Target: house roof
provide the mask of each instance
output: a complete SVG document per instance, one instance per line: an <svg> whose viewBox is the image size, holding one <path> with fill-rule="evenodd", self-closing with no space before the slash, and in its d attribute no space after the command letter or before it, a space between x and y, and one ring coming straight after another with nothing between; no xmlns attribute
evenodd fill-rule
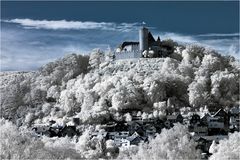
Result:
<svg viewBox="0 0 240 160"><path fill-rule="evenodd" d="M223 113L227 114L223 109L219 109L213 116L213 117L218 115L220 112L225 112Z"/></svg>
<svg viewBox="0 0 240 160"><path fill-rule="evenodd" d="M178 116L180 116L180 113L178 113L174 115L168 115L167 117L168 121L170 119L177 119Z"/></svg>
<svg viewBox="0 0 240 160"><path fill-rule="evenodd" d="M207 119L205 118L210 117L212 116L208 113L206 114L205 115L200 118L202 119Z"/></svg>
<svg viewBox="0 0 240 160"><path fill-rule="evenodd" d="M155 40L152 34L150 33L152 32L148 32L148 43L150 44L155 42Z"/></svg>
<svg viewBox="0 0 240 160"><path fill-rule="evenodd" d="M140 43L138 42L127 41L123 42L120 46L121 50L122 49L126 46L131 45L138 45Z"/></svg>
<svg viewBox="0 0 240 160"><path fill-rule="evenodd" d="M127 136L127 140L131 141L130 142L136 139L137 138L141 138L139 139L145 140L147 138L145 137L140 136L137 132L134 132L134 134L128 137Z"/></svg>

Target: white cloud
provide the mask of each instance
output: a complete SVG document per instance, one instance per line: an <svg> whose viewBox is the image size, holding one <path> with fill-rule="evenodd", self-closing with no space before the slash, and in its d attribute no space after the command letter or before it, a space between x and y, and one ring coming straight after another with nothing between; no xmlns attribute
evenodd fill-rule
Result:
<svg viewBox="0 0 240 160"><path fill-rule="evenodd" d="M229 37L236 36L240 36L240 33L227 33L223 34L217 33L210 33L208 34L201 34L197 36L202 37Z"/></svg>
<svg viewBox="0 0 240 160"><path fill-rule="evenodd" d="M34 30L23 29L22 27L8 28L3 25L1 32L1 45L0 70L16 70L20 71L27 70L35 70L41 66L62 56L69 53L81 53L88 54L93 48L100 48L104 51L109 45L114 48L124 41L138 41L138 29L134 23L123 23L118 25L113 23L115 30L100 29L89 32L87 30L70 30L58 29L50 32L44 29ZM148 29L154 33L154 37L160 36L162 40L169 38L180 43L189 44L199 44L209 48L213 48L221 53L234 56L240 58L239 45L239 38L234 36L218 37L219 38L194 35L189 35L174 33L158 32L157 29ZM131 32L125 33L121 32L129 30ZM132 25L135 27L133 30Z"/></svg>
<svg viewBox="0 0 240 160"><path fill-rule="evenodd" d="M163 39L171 39L177 42L186 43L186 44L191 43L198 43L198 41L192 36L184 35L176 33L173 33L168 32L164 33L160 33L160 35L162 38Z"/></svg>
<svg viewBox="0 0 240 160"><path fill-rule="evenodd" d="M62 30L75 30L94 29L106 30L115 31L113 30L122 31L126 31L124 32L130 31L139 27L139 23L121 23L119 24L111 22L100 22L84 21L86 22L80 21L76 21L56 20L42 20L24 19L13 19L9 20L2 20L2 22L9 23L14 23L19 24L25 28L28 29L43 29Z"/></svg>
<svg viewBox="0 0 240 160"><path fill-rule="evenodd" d="M88 53L90 50L90 48L84 47L87 45L74 42L69 43L65 42L54 42L50 35L43 34L50 40L53 41L51 44L42 40L40 36L33 33L29 33L28 31L22 31L20 32L16 30L6 29L2 29L1 34L2 38L1 44L0 71L23 71L36 70L41 66L47 63L63 56L66 54L75 53Z"/></svg>

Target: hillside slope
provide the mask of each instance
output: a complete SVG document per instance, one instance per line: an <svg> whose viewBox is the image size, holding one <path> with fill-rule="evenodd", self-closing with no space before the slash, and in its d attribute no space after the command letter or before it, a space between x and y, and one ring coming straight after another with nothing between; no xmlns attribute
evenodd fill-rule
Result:
<svg viewBox="0 0 240 160"><path fill-rule="evenodd" d="M237 61L230 57L225 57L213 51L197 46L189 46L185 47L177 47L175 52L171 57L163 58L118 60L118 61L105 60L101 52L94 50L90 57L73 54L46 65L36 72L26 73L1 73L1 116L11 120L19 125L30 125L33 123L46 121L50 119L65 119L68 117L79 117L83 123L103 123L111 119L121 120L127 117L127 115L133 111L140 111L143 116L150 116L155 117L164 116L168 112L177 111L186 112L200 109L201 108L207 106L209 110L215 110L221 107L227 108L235 105L239 105L239 67Z"/></svg>

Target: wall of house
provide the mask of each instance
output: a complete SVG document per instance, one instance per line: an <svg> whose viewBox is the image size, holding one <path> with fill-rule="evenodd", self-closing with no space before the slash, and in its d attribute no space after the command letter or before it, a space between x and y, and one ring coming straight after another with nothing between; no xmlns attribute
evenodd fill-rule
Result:
<svg viewBox="0 0 240 160"><path fill-rule="evenodd" d="M129 46L125 46L123 50L126 50L128 52L134 52L135 50L135 52L138 51L139 51L139 45L127 45Z"/></svg>
<svg viewBox="0 0 240 160"><path fill-rule="evenodd" d="M141 58L141 56L140 52L121 52L119 53L115 53L115 58L116 60L123 59L137 58Z"/></svg>

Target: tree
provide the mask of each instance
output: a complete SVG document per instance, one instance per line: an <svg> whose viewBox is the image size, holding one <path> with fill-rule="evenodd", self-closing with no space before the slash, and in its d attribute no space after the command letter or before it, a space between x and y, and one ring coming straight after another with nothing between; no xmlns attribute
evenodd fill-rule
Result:
<svg viewBox="0 0 240 160"><path fill-rule="evenodd" d="M221 106L233 106L235 102L239 100L239 85L238 81L239 77L239 74L237 74L231 73L227 70L223 71L217 71L212 74L211 79L211 93L215 101L218 101Z"/></svg>
<svg viewBox="0 0 240 160"><path fill-rule="evenodd" d="M215 150L210 158L210 160L227 159L240 159L240 153L239 155L240 149L240 132L236 132L234 133L229 135L229 138L227 139L220 140L218 145L214 147L214 151Z"/></svg>
<svg viewBox="0 0 240 160"><path fill-rule="evenodd" d="M104 54L101 50L100 52L100 49L94 49L90 55L89 63L91 67L91 68L95 69L93 68L98 68L100 64L104 61Z"/></svg>
<svg viewBox="0 0 240 160"><path fill-rule="evenodd" d="M161 134L157 135L155 139L150 139L149 143L142 143L138 148L138 150L136 154L129 155L128 154L127 159L139 160L152 159L183 159L195 159L200 158L200 152L194 148L198 145L191 139L189 134L187 130L187 127L179 124L176 124L173 128L169 130L163 129ZM120 151L120 155L123 157L122 153Z"/></svg>
<svg viewBox="0 0 240 160"><path fill-rule="evenodd" d="M209 94L208 79L204 77L200 77L195 81L194 81L190 84L188 88L189 94L189 103L194 107L205 107L203 106L208 105L209 97L210 96Z"/></svg>

